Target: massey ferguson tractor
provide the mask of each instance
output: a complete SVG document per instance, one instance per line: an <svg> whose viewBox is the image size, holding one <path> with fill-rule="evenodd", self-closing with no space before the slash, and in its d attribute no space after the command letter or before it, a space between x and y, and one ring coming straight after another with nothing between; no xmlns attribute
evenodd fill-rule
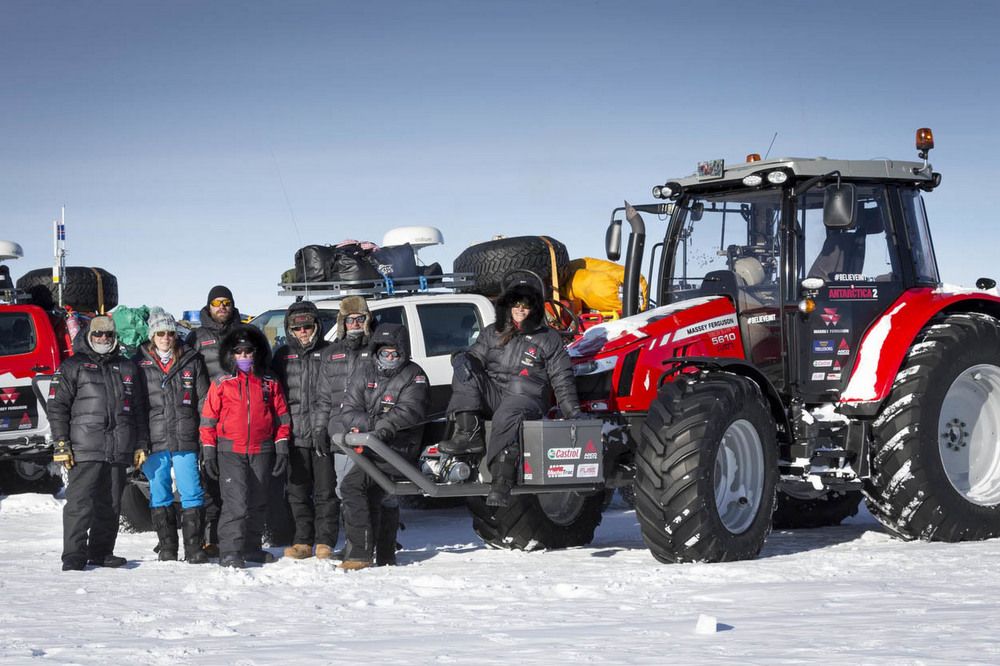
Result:
<svg viewBox="0 0 1000 666"><path fill-rule="evenodd" d="M993 280L981 278L975 290L942 287L922 197L942 182L926 160L934 141L929 129L917 131L918 162L786 158L726 165L721 159L699 164L696 174L652 188L659 203L616 208L607 235L608 258L619 259L623 221L630 225L621 318L590 327L569 345L582 406L594 420L525 422L522 437L522 469L511 507L493 510L482 503L489 472L473 460L448 459L429 446L423 454L423 474L368 435L349 435L341 445L391 493L470 497L474 528L491 546L528 549L588 544L600 519L606 490L634 483L641 534L655 558L663 562L730 561L756 557L772 527L831 526L856 513L863 494L873 515L900 538L956 541L1000 536L1000 302ZM643 213L667 222L662 241L653 244L646 268L651 284L648 307L640 312L639 286L647 231ZM352 448L367 446L384 456L404 479L391 479Z"/></svg>
<svg viewBox="0 0 1000 666"><path fill-rule="evenodd" d="M942 287L922 197L942 182L926 160L934 141L928 128L916 132L920 162L786 158L762 161L752 154L744 164L702 163L694 175L653 187L653 195L666 203L623 208L630 231L622 319L591 330L569 349L576 358L581 397L589 412L622 418L634 449L636 508L645 542L659 561L724 561L756 557L771 527L834 525L856 512L862 492L873 515L892 533L906 539L953 541L984 539L1000 535L1000 304L993 279L979 279L977 290ZM642 212L668 217L666 235L653 248L649 271L657 276L653 308L635 313L637 283L646 232ZM607 254L619 255L621 221L612 216Z"/></svg>

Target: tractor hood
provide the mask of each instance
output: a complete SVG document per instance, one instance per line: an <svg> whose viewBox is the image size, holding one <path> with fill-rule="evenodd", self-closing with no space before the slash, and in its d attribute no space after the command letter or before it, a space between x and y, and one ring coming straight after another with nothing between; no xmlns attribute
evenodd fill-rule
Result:
<svg viewBox="0 0 1000 666"><path fill-rule="evenodd" d="M566 348L568 353L572 358L583 358L632 346L635 342L651 336L659 336L689 326L693 321L701 322L703 318L701 313L709 303L720 301L731 303L726 297L714 295L689 299L663 306L628 317L603 323L587 329L583 335ZM656 324L669 317L675 318L670 324Z"/></svg>

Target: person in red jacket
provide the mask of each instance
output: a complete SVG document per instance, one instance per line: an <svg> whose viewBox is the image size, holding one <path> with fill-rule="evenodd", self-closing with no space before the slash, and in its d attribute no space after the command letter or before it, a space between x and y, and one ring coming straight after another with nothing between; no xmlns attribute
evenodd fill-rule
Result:
<svg viewBox="0 0 1000 666"><path fill-rule="evenodd" d="M261 547L268 495L269 477L285 475L287 470L291 422L285 398L277 381L265 373L269 365L270 350L266 337L255 327L240 324L227 334L220 343L219 358L224 372L212 381L202 411L200 436L206 475L219 480L223 500L219 527L220 565L244 569L247 561L263 563L274 562L273 555Z"/></svg>

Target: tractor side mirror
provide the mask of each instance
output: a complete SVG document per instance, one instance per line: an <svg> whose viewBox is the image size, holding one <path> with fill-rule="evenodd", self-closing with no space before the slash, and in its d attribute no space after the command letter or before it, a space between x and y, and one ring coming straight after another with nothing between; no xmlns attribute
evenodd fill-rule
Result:
<svg viewBox="0 0 1000 666"><path fill-rule="evenodd" d="M609 260L616 261L620 260L621 248L621 220L612 220L606 232L606 253Z"/></svg>
<svg viewBox="0 0 1000 666"><path fill-rule="evenodd" d="M853 229L856 219L856 190L855 185L848 183L830 184L826 189L824 195L824 226L829 229Z"/></svg>
<svg viewBox="0 0 1000 666"><path fill-rule="evenodd" d="M690 219L692 222L696 222L700 221L703 217L704 209L704 202L696 202L690 209Z"/></svg>

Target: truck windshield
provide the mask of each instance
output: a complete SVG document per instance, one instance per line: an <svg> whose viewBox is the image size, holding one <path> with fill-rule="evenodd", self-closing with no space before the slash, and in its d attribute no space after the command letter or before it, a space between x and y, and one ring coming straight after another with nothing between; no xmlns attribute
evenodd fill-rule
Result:
<svg viewBox="0 0 1000 666"><path fill-rule="evenodd" d="M766 286L775 287L777 283L779 248L777 231L781 207L781 190L731 193L685 199L675 216L668 269L670 277L667 283L667 301L675 301L706 293L727 293L742 289Z"/></svg>

